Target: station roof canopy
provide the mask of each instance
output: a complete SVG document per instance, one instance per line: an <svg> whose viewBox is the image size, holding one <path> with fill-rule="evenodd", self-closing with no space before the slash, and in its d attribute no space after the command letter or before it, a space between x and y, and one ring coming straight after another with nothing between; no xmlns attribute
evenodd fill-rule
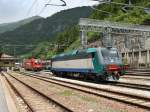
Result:
<svg viewBox="0 0 150 112"><path fill-rule="evenodd" d="M4 53L0 53L0 60L17 60L19 59L12 56L8 55Z"/></svg>

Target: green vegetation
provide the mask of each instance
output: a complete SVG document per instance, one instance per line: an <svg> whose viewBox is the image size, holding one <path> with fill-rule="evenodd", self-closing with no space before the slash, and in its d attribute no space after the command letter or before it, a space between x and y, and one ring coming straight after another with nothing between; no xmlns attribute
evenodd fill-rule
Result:
<svg viewBox="0 0 150 112"><path fill-rule="evenodd" d="M72 44L79 38L79 30L77 26L73 26L75 27L67 28L66 31L59 33L55 36L53 41L45 42L40 43L37 48L33 50L31 54L30 52L28 55L25 55L30 57L32 56L40 58L45 58L47 59L51 57L56 54L63 52Z"/></svg>
<svg viewBox="0 0 150 112"><path fill-rule="evenodd" d="M81 48L80 35L78 24L79 18L90 17L88 18L103 20L122 22L126 23L137 24L141 24L150 25L150 14L145 13L143 9L138 8L134 7L135 8L129 8L127 12L123 11L121 5L109 4L101 4L97 6L97 9L106 11L110 13L112 14L110 14L106 13L95 10L93 10L93 14L89 7L84 7L71 9L57 13L50 17L45 19L39 19L25 25L13 31L4 33L0 35L0 39L4 42L8 42L11 37L12 41L8 43L17 44L33 44L37 45L37 47L26 50L24 49L19 51L19 54L27 53L27 54L23 56L33 56L45 58L49 58L54 55L62 52L66 52L74 49ZM96 41L99 40L102 35L101 33L88 32L88 42L91 43ZM148 0L134 0L136 1L131 0L134 5L146 7L150 7L150 1ZM115 2L124 3L128 3L128 0L112 0Z"/></svg>
<svg viewBox="0 0 150 112"><path fill-rule="evenodd" d="M123 7L119 5L109 4L102 4L97 7L97 9L106 11L111 13L112 14L107 14L102 12L96 11L98 10L93 11L93 12L89 18L103 20L114 21L127 23L136 24L141 24L150 25L150 14L145 13L143 9L134 8L130 9L126 12L124 12L121 8ZM57 44L64 45L64 44L67 45L62 47L53 49L53 50L48 52L47 54L47 58L51 57L52 55L57 54L61 52L66 52L74 49L81 48L81 44L79 36L79 29L76 25L76 27L72 26L74 27L68 29L65 31L58 34L57 35L55 38L55 41ZM91 43L96 41L99 40L102 35L101 33L88 32L88 42ZM137 1L133 1L134 5L146 7L150 7L150 1L148 0L139 0ZM127 0L114 0L114 2L126 3L129 1ZM69 48L68 46L69 44Z"/></svg>
<svg viewBox="0 0 150 112"><path fill-rule="evenodd" d="M34 20L42 18L43 17L38 16L34 16L23 20L21 20L17 22L10 23L6 23L0 24L0 33L3 33L7 31L12 31L17 28L22 26L23 25L24 25L31 22L31 21L35 21Z"/></svg>
<svg viewBox="0 0 150 112"><path fill-rule="evenodd" d="M129 10L126 12L125 13L122 9L121 10L122 6L111 4L102 4L101 6L101 4L96 8L99 10L103 10L108 12L112 14L109 14L105 13L95 10L89 18L93 19L104 20L120 22L127 23L135 24L139 24L150 25L150 14L145 13L143 9L137 8L133 8ZM90 43L95 41L101 38L99 37L102 37L102 34L100 33L89 32L88 35L88 42ZM132 2L134 5L146 7L150 7L150 1L148 0L140 0L134 1L132 0ZM81 46L81 42L79 40L75 41L73 44L72 43L68 49L67 47L67 50L71 50L76 48L80 48L78 47ZM115 2L124 3L128 3L128 0L112 0Z"/></svg>
<svg viewBox="0 0 150 112"><path fill-rule="evenodd" d="M90 16L90 18L103 20L116 21L136 24L143 24L145 20L146 20L150 21L150 14L145 13L143 9L137 8L135 7L130 9L126 12L125 13L122 9L122 6L121 5L107 4L101 4L103 5L99 5L97 8L101 10L107 11L108 12L112 14L108 14L97 11L93 11L95 12ZM132 0L132 3L137 6L150 7L150 1L148 0L138 0L134 1ZM128 3L128 0L112 0L115 2L124 3Z"/></svg>
<svg viewBox="0 0 150 112"><path fill-rule="evenodd" d="M60 95L69 97L70 96L74 96L83 100L83 101L92 102L96 102L96 99L92 97L84 96L77 94L77 93L70 90L66 90L62 91L60 94L59 92Z"/></svg>
<svg viewBox="0 0 150 112"><path fill-rule="evenodd" d="M73 91L67 90L65 90L60 93L59 94L63 96L72 96L74 94Z"/></svg>
<svg viewBox="0 0 150 112"><path fill-rule="evenodd" d="M87 7L77 7L79 8L75 8L67 10L62 11L55 14L45 19L43 18L37 19L18 28L12 31L10 31L0 34L0 40L4 45L7 44L12 44L17 45L15 44L24 45L31 45L29 44L36 45L33 47L28 48L28 46L22 47L20 49L18 48L17 47L16 54L24 54L30 52L34 49L39 49L40 43L51 42L52 42L58 37L60 33L66 30L67 30L73 26L74 27L78 24L79 18L89 17L87 16L91 15L91 11L92 12L91 8ZM9 47L9 49L5 49L5 51L10 52L8 53L12 54L13 49ZM67 34L63 35L66 36L71 37L73 36L67 36L69 35ZM43 48L42 45L40 48L44 49ZM41 50L39 54L43 53L41 52ZM71 43L71 40L68 41ZM60 38L59 40L61 41ZM36 48L37 47L39 48Z"/></svg>

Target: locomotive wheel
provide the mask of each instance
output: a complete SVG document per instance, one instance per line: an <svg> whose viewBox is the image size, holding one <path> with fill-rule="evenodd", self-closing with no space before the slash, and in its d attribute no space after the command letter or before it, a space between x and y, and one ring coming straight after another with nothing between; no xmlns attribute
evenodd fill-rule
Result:
<svg viewBox="0 0 150 112"><path fill-rule="evenodd" d="M54 71L53 74L56 74L54 75L59 76L59 73Z"/></svg>
<svg viewBox="0 0 150 112"><path fill-rule="evenodd" d="M104 74L106 75L102 75L101 78L103 82L104 80L104 82L109 80L108 77L108 75Z"/></svg>
<svg viewBox="0 0 150 112"><path fill-rule="evenodd" d="M83 74L84 78L84 81L88 80L87 79L87 74Z"/></svg>
<svg viewBox="0 0 150 112"><path fill-rule="evenodd" d="M99 75L95 75L94 79L94 83L95 81L96 83L100 81L100 76Z"/></svg>
<svg viewBox="0 0 150 112"><path fill-rule="evenodd" d="M119 80L120 76L120 74L118 73L116 74L115 75L117 80Z"/></svg>

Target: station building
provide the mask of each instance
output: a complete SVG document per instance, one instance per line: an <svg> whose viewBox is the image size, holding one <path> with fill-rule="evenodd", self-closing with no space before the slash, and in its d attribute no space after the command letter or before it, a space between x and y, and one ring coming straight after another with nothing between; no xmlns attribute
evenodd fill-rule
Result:
<svg viewBox="0 0 150 112"><path fill-rule="evenodd" d="M19 61L17 60L19 59L12 56L8 55L4 53L0 53L0 70L1 70L5 69L3 70L11 69L15 66L15 62Z"/></svg>

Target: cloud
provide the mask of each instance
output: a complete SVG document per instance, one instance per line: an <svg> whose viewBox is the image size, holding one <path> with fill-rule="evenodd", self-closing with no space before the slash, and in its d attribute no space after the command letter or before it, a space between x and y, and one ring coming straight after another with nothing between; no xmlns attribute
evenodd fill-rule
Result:
<svg viewBox="0 0 150 112"><path fill-rule="evenodd" d="M0 0L0 23L3 23L15 21L32 16L38 15L39 13L45 5L49 0L37 0L36 4L34 4L34 5L30 11L29 10L31 7L34 1L35 0ZM79 6L83 6L92 5L96 3L89 0L65 0L67 4L67 6L66 7L62 7L50 6L46 7L44 11L40 14L41 16L46 17L51 15L61 10L62 10L75 7ZM61 4L60 0L51 0L50 4L51 3L58 4ZM30 13L27 15L28 10Z"/></svg>
<svg viewBox="0 0 150 112"><path fill-rule="evenodd" d="M23 6L22 8L22 4L23 3L19 2L23 0L0 0L0 23L5 22L7 22L15 20L18 18L22 17L23 16L24 8Z"/></svg>

